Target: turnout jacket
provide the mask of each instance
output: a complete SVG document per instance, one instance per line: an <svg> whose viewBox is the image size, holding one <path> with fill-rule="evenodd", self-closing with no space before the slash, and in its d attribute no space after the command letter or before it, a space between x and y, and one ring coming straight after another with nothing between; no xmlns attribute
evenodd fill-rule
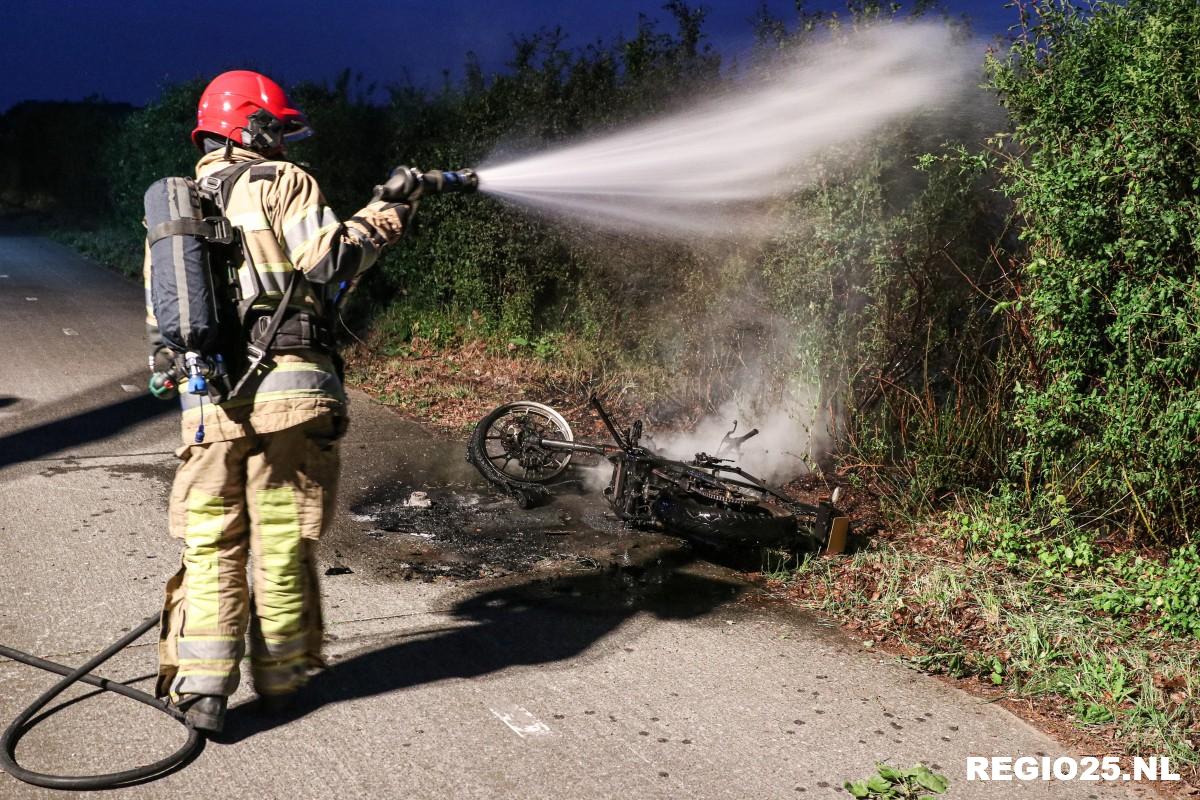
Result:
<svg viewBox="0 0 1200 800"><path fill-rule="evenodd" d="M341 281L353 282L374 263L385 240L372 224L382 211L370 205L343 224L328 207L315 179L301 168L289 162L269 160L252 151L235 147L227 160L223 148L204 155L196 166L197 180L241 162L259 161L241 174L233 185L225 211L233 226L239 229L250 260L243 255L237 273L243 297L253 297L258 288L251 270L257 271L263 292L254 308L268 313L278 307L292 273L299 271L303 276L294 291L290 306L316 311L321 298L331 299ZM242 396L215 405L208 397L181 392L183 443L191 444L202 419L205 426L205 442L224 441L283 430L325 415L345 415L347 400L331 356L315 349L271 354L276 364L254 388ZM151 303L149 250L147 246L144 267L148 332L153 343L157 340L158 328Z"/></svg>

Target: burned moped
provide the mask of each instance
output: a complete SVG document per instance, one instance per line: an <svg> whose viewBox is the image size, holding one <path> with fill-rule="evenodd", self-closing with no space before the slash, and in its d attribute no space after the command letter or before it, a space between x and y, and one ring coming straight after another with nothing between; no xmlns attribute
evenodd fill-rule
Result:
<svg viewBox="0 0 1200 800"><path fill-rule="evenodd" d="M635 528L660 530L709 547L764 547L842 552L850 520L835 507L836 498L814 505L793 500L735 464L742 445L759 432L755 429L736 437L736 421L713 455L701 452L688 462L661 457L642 444L643 424L638 419L623 432L594 395L589 404L612 437L612 443L577 441L566 419L552 407L527 400L500 405L477 423L468 442L467 460L492 484L515 499L525 509L548 497L556 485L568 483L563 477L576 454L592 454L608 459L613 469L604 495L618 518Z"/></svg>

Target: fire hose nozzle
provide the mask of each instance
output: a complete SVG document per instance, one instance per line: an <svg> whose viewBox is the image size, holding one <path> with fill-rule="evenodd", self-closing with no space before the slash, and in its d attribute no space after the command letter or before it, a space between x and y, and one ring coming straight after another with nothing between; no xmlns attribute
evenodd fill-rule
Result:
<svg viewBox="0 0 1200 800"><path fill-rule="evenodd" d="M446 193L467 193L476 191L479 184L478 174L473 170L465 169L454 171L432 170L422 172L416 168L401 166L393 170L386 183L375 186L373 199L388 202L407 202L423 194Z"/></svg>
<svg viewBox="0 0 1200 800"><path fill-rule="evenodd" d="M422 174L420 179L425 191L440 193L446 192L469 193L477 190L479 183L478 174L473 170L467 169L452 171L431 170Z"/></svg>

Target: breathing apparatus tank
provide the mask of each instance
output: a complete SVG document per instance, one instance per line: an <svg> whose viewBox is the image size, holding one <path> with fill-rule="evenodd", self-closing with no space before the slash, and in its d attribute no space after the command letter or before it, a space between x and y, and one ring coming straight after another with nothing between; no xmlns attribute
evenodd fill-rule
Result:
<svg viewBox="0 0 1200 800"><path fill-rule="evenodd" d="M145 193L144 200L150 261L150 302L164 346L182 357L187 378L186 391L219 401L230 391L225 354L235 352L239 332L234 295L230 288L228 271L232 255L236 250L236 233L223 213L223 191L247 165L239 165L203 179L200 184L190 178L170 177L154 182Z"/></svg>

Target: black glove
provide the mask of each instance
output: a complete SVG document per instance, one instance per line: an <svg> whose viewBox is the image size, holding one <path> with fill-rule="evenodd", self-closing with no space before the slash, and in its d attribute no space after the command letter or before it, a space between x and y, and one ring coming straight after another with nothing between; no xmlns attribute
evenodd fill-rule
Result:
<svg viewBox="0 0 1200 800"><path fill-rule="evenodd" d="M390 203L411 203L420 197L424 188L419 171L414 168L401 166L392 170L388 179L384 184L375 186L372 201L382 201Z"/></svg>

